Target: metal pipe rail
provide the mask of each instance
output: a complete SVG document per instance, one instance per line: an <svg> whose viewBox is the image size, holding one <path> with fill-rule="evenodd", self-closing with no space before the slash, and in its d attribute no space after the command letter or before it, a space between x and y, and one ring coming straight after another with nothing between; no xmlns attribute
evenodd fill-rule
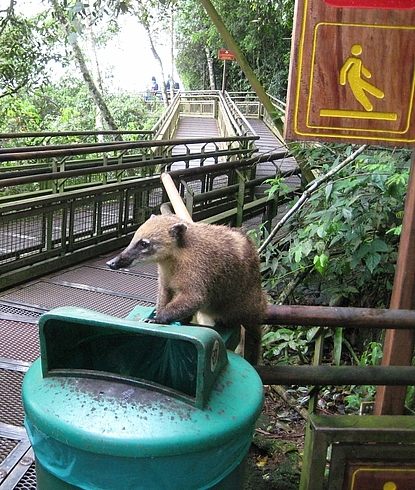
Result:
<svg viewBox="0 0 415 490"><path fill-rule="evenodd" d="M167 109L158 120L152 128L152 131L154 135L153 140L163 140L172 138L176 129L180 113L180 93L177 93L174 97Z"/></svg>
<svg viewBox="0 0 415 490"><path fill-rule="evenodd" d="M415 385L415 366L307 366L257 366L256 368L264 384L305 385L325 386L330 385L379 385L402 386ZM293 305L270 305L264 323L274 325L294 325L349 328L402 329L415 329L415 310L357 308L339 307L324 307Z"/></svg>
<svg viewBox="0 0 415 490"><path fill-rule="evenodd" d="M114 140L115 141L101 142L77 143L73 143L53 145L38 145L21 147L5 148L0 148L0 155L4 155L11 154L41 152L38 154L43 155L47 152L52 152L55 150L64 150L68 149L76 151L76 149L81 148L91 148L97 151L105 145L106 147L110 146L123 144L132 142L122 142ZM143 140L135 140L135 142L143 142Z"/></svg>
<svg viewBox="0 0 415 490"><path fill-rule="evenodd" d="M154 133L153 130L92 130L88 131L53 131L31 132L5 133L0 133L0 140L9 139L13 139L18 138L20 139L38 137L62 137L87 136L110 135L120 135L124 134L137 135L151 135Z"/></svg>
<svg viewBox="0 0 415 490"><path fill-rule="evenodd" d="M325 386L363 385L378 386L410 386L415 385L415 367L409 366L322 366L303 365L305 366L256 366L255 368L261 378L264 385L272 385Z"/></svg>
<svg viewBox="0 0 415 490"><path fill-rule="evenodd" d="M225 94L220 93L220 98L224 99L225 102L223 104L226 110L230 112L230 116L235 122L235 126L239 129L238 134L245 135L256 135L256 133L246 118L239 109L235 103L230 96L228 92L225 92Z"/></svg>
<svg viewBox="0 0 415 490"><path fill-rule="evenodd" d="M95 185L90 184L85 188L39 197L34 200L30 195L22 196L20 200L8 200L0 203L0 226L3 238L0 254L0 289L5 289L17 284L60 268L75 264L97 254L120 248L126 244L131 238L130 234L153 213L156 213L160 206L165 200L159 174L151 177L126 179L120 182ZM198 178L206 181L204 190L209 191L213 189L214 180L212 173L216 176L220 175L231 185L235 183L236 169L240 168L240 162L235 161L213 165L206 165L202 169L205 175L201 175L199 167L185 170L188 176L193 172L198 172ZM249 165L253 162L248 159L242 163ZM78 169L70 173L79 173ZM195 158L192 153L189 158Z"/></svg>
<svg viewBox="0 0 415 490"><path fill-rule="evenodd" d="M337 307L286 305L269 305L264 323L272 325L292 325L315 326L338 327L348 328L399 329L415 329L415 310L391 309L380 309Z"/></svg>
<svg viewBox="0 0 415 490"><path fill-rule="evenodd" d="M84 155L96 153L101 153L145 148L162 147L180 145L192 143L227 142L232 143L236 141L241 143L250 141L259 137L251 136L238 136L234 137L205 138L174 140L160 140L125 142L115 142L92 146L86 145L72 146L61 149L50 149L47 147L41 147L34 151L17 151L9 153L0 153L0 162L11 161L19 161L29 159L35 159Z"/></svg>
<svg viewBox="0 0 415 490"><path fill-rule="evenodd" d="M13 194L0 196L0 230L3 238L0 250L0 289L5 289L60 268L76 264L100 253L120 248L129 242L130 235L151 214L156 212L165 200L159 173L174 166L204 165L206 168L188 168L182 179L190 178L192 173L203 184L193 192L210 191L223 185L230 186L238 182L238 170L250 172L261 159L251 156L254 150L253 143L258 136L226 136L228 137L166 140L110 142L101 144L89 143L68 148L66 144L36 147L19 152L14 149L0 152L0 161L11 161L22 162L37 158L58 159L48 163L48 168L15 165L0 174L0 185L2 192L7 193L7 186L16 186ZM215 100L207 101L207 94L187 94L181 97L181 105L185 99L191 111L206 102L217 109L218 91L214 92ZM261 214L268 204L264 202L263 207L250 210L250 216ZM176 145L185 147L182 154L171 154ZM21 184L35 184L29 192ZM204 151L208 144L215 147L213 151ZM247 189L244 197L250 202L251 196ZM102 160L97 157L97 153L103 153ZM284 150L279 156L286 156ZM219 163L220 159L229 161Z"/></svg>
<svg viewBox="0 0 415 490"><path fill-rule="evenodd" d="M215 169L226 169L231 168L236 166L240 168L252 166L258 163L266 161L270 161L270 157L272 157L271 160L276 159L282 159L287 156L288 152L284 150L274 153L270 155L262 155L258 157L244 158L237 162L230 162L220 163L215 165ZM190 169L180 169L168 171L173 179L179 180L180 179L186 177L186 175L195 175L202 174L206 172L206 167L197 167Z"/></svg>
<svg viewBox="0 0 415 490"><path fill-rule="evenodd" d="M65 179L73 177L78 177L88 175L113 172L130 169L135 169L143 167L158 166L166 167L176 162L212 158L218 159L223 156L240 156L242 151L238 148L229 150L207 152L203 153L187 153L184 155L179 155L172 157L162 158L158 158L151 160L142 160L136 161L89 168L79 168L72 170L65 170L54 173L51 169L47 169L39 174L39 170L32 175L8 178L1 178L0 183L3 187L23 184L27 183L42 182L57 179Z"/></svg>

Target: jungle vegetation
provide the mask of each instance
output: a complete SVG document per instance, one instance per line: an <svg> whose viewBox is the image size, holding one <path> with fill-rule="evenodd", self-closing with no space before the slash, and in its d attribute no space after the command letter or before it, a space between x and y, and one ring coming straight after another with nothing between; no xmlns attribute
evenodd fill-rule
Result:
<svg viewBox="0 0 415 490"><path fill-rule="evenodd" d="M167 39L173 55L172 61L185 89L220 89L223 65L217 58L217 51L225 47L216 29L197 0L96 0L88 4L78 0L49 0L44 2L44 9L28 17L16 8L20 1L10 0L10 4L0 11L0 132L95 129L100 128L149 129L168 100L165 83L173 68L164 63L159 53L160 44ZM411 157L409 150L369 146L354 162L337 173L313 194L262 253L264 281L272 301L307 304L379 307L389 307ZM283 0L214 0L214 4L265 89L272 95L285 101L287 85L294 2ZM96 46L111 43L120 28L120 18L133 17L144 29L149 41L149 48L160 67L159 79L162 95L158 104L149 105L141 94L116 89L110 76L102 75L96 55ZM345 339L340 332L326 331L333 348L327 352L329 362L377 363L380 357L381 332L375 332L363 338L357 332ZM299 328L292 330L279 329L268 333L265 338L268 358L278 358L280 362L307 362L312 355L313 331ZM327 173L354 150L352 145L296 143L289 147L299 162L316 176ZM227 91L250 91L251 87L235 62L228 65ZM283 192L286 184L278 176L270 182L270 192ZM259 243L267 237L265 229L255 233ZM53 75L55 66L60 66L64 73L58 79Z"/></svg>

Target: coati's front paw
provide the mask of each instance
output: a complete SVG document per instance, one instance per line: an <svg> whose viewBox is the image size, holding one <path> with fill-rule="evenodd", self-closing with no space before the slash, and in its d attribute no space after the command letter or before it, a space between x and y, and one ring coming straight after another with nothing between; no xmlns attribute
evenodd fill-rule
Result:
<svg viewBox="0 0 415 490"><path fill-rule="evenodd" d="M173 324L175 325L179 325L183 324L183 320L180 320L175 317L174 317L167 311L165 312L163 311L159 313L158 314L156 310L155 315L155 319L156 323L160 324L169 325Z"/></svg>
<svg viewBox="0 0 415 490"><path fill-rule="evenodd" d="M155 319L153 318L145 318L141 320L144 323L153 323L151 324L157 323Z"/></svg>
<svg viewBox="0 0 415 490"><path fill-rule="evenodd" d="M159 314L156 313L154 320L155 320L155 323L162 324L168 324L172 322L172 320L167 315Z"/></svg>

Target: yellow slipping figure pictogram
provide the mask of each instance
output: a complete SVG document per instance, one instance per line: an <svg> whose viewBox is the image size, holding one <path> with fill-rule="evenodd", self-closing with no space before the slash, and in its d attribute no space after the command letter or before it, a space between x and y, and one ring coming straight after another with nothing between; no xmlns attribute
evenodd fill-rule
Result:
<svg viewBox="0 0 415 490"><path fill-rule="evenodd" d="M363 79L363 77L370 79L371 77L371 73L363 64L362 60L357 56L360 56L362 52L362 48L360 44L356 44L351 47L351 53L353 56L348 58L345 62L340 71L340 84L345 86L347 81L353 93L353 94L359 103L363 106L366 111L373 111L373 106L366 94L366 92L381 100L385 95L383 91Z"/></svg>
<svg viewBox="0 0 415 490"><path fill-rule="evenodd" d="M363 63L359 56L363 53L363 47L359 44L353 44L350 50L352 56L347 58L340 70L339 77L339 81L340 85L345 86L348 84L356 100L363 106L364 110L362 111L351 109L320 109L320 116L327 117L365 119L373 119L378 120L393 121L397 121L397 113L373 111L373 105L367 94L375 97L379 99L385 99L385 94L381 89L370 83L365 79L370 79L372 75Z"/></svg>

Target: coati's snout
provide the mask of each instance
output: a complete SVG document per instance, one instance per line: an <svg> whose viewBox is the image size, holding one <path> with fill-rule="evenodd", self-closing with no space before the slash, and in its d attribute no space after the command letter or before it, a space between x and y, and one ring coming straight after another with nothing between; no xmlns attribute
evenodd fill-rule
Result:
<svg viewBox="0 0 415 490"><path fill-rule="evenodd" d="M132 262L133 261L127 260L120 255L118 255L106 263L111 269L116 270L120 269L121 268L126 268L130 266Z"/></svg>
<svg viewBox="0 0 415 490"><path fill-rule="evenodd" d="M149 240L144 239L140 239L137 241L133 239L129 246L113 259L107 262L107 265L112 269L117 270L115 269L125 268L129 267L133 262L140 261L144 261L148 258L150 250L150 244Z"/></svg>

